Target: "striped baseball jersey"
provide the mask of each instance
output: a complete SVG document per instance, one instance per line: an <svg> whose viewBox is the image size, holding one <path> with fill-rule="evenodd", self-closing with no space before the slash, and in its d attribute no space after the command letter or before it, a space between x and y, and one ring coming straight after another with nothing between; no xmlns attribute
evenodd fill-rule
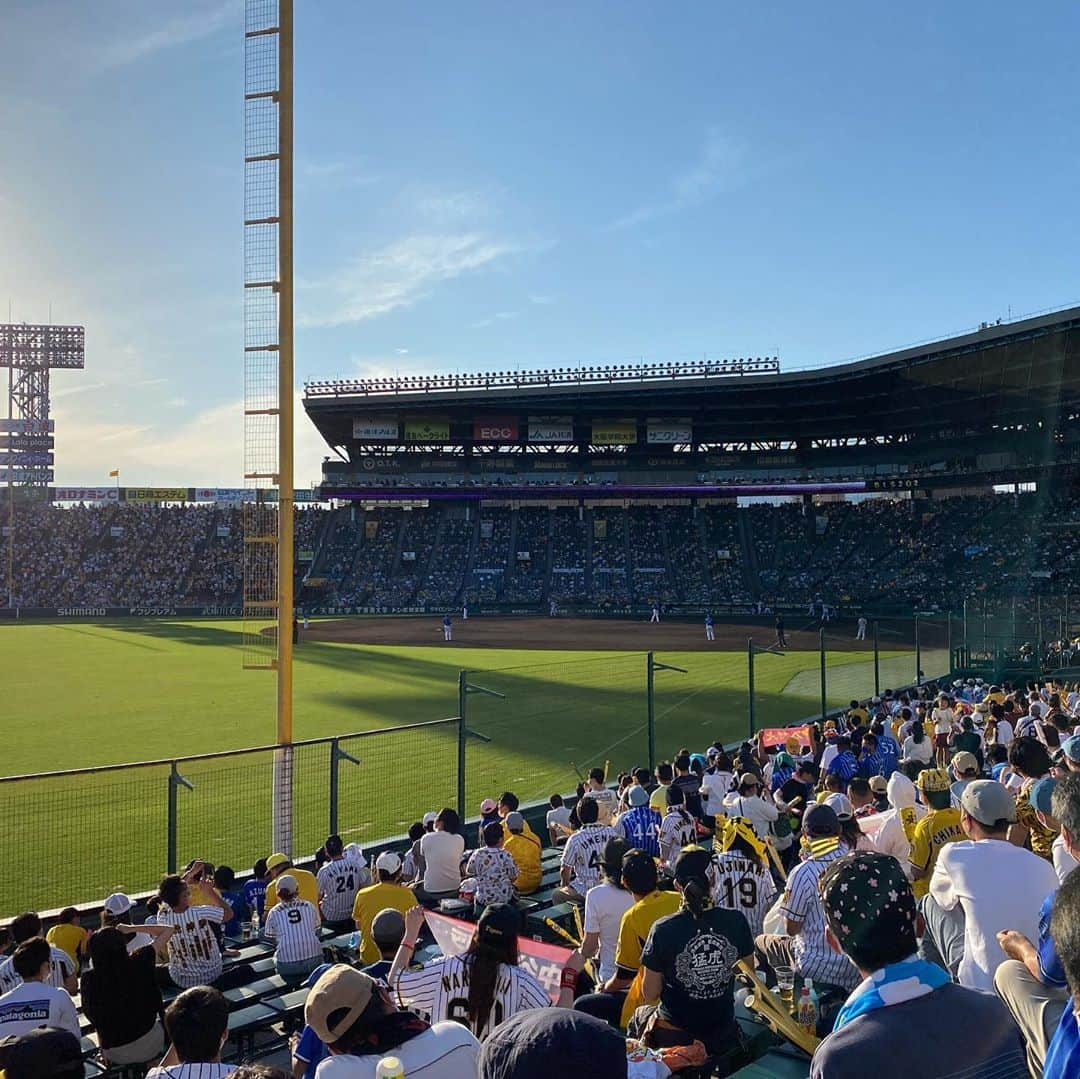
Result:
<svg viewBox="0 0 1080 1079"><path fill-rule="evenodd" d="M64 988L64 979L77 973L75 965L70 955L62 949L51 945L50 968L50 974L47 984L57 988ZM0 993L5 993L23 983L22 977L14 970L13 957L7 957L0 965Z"/></svg>
<svg viewBox="0 0 1080 1079"><path fill-rule="evenodd" d="M462 957L445 957L426 964L418 970L403 972L396 985L397 995L405 1005L417 1011L432 1023L447 1020L456 1021L468 1027L469 963ZM536 977L520 967L500 964L491 1011L486 1020L473 1033L482 1040L486 1033L504 1020L523 1010L550 1006L551 998Z"/></svg>
<svg viewBox="0 0 1080 1079"><path fill-rule="evenodd" d="M581 896L600 881L600 866L602 861L604 848L609 840L615 837L615 833L611 826L596 824L587 824L569 836L563 851L561 862L562 867L572 869L572 885Z"/></svg>
<svg viewBox="0 0 1080 1079"><path fill-rule="evenodd" d="M322 915L329 922L339 922L351 919L353 906L357 891L371 883L370 873L365 866L349 858L341 858L328 861L318 872L317 879Z"/></svg>
<svg viewBox="0 0 1080 1079"><path fill-rule="evenodd" d="M754 935L761 933L765 915L775 898L777 890L771 875L767 868L736 851L726 851L715 856L713 870L715 876L714 901L717 906L740 912L744 915Z"/></svg>
<svg viewBox="0 0 1080 1079"><path fill-rule="evenodd" d="M276 961L283 963L299 962L322 954L322 947L318 934L319 919L315 907L306 900L297 899L279 903L267 913L264 932L276 942Z"/></svg>
<svg viewBox="0 0 1080 1079"><path fill-rule="evenodd" d="M195 906L178 913L162 907L157 914L157 924L173 926L175 931L168 943L169 974L175 984L183 988L212 984L222 973L222 955L211 925L224 923L224 911L217 906Z"/></svg>
<svg viewBox="0 0 1080 1079"><path fill-rule="evenodd" d="M684 847L696 841L696 829L693 817L680 806L672 806L664 816L660 825L659 836L660 858L669 869L674 870L675 860Z"/></svg>
<svg viewBox="0 0 1080 1079"><path fill-rule="evenodd" d="M621 835L632 847L642 850L654 857L659 857L658 827L662 818L648 805L642 805L630 809L619 817L613 826L617 835Z"/></svg>
<svg viewBox="0 0 1080 1079"><path fill-rule="evenodd" d="M146 1079L222 1079L236 1071L238 1066L233 1064L213 1063L189 1063L165 1067L157 1067L150 1070L147 1074Z"/></svg>

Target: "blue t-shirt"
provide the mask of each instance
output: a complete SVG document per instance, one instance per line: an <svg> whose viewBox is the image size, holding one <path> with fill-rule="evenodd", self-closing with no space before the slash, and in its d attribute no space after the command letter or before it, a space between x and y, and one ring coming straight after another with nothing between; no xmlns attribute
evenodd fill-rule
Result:
<svg viewBox="0 0 1080 1079"><path fill-rule="evenodd" d="M1050 931L1050 925L1053 902L1056 893L1050 893L1045 899L1040 910L1039 924L1038 961L1040 977L1045 985L1057 988L1065 988L1067 984L1064 969L1058 956Z"/></svg>
<svg viewBox="0 0 1080 1079"><path fill-rule="evenodd" d="M305 1026L294 1053L295 1058L308 1063L302 1079L314 1079L317 1067L329 1054L325 1045L318 1037L310 1026Z"/></svg>
<svg viewBox="0 0 1080 1079"><path fill-rule="evenodd" d="M1044 1065L1043 1074L1048 1079L1080 1075L1080 1031L1076 1014L1074 1000L1069 998L1057 1029L1049 1045Z"/></svg>
<svg viewBox="0 0 1080 1079"><path fill-rule="evenodd" d="M991 770L991 775L994 780L1000 782L1000 778L1002 774L1009 766L1007 762L1002 762L994 765Z"/></svg>
<svg viewBox="0 0 1080 1079"><path fill-rule="evenodd" d="M264 911L264 902L268 881L252 879L244 883L242 891L243 898L249 911L257 908L261 921Z"/></svg>
<svg viewBox="0 0 1080 1079"><path fill-rule="evenodd" d="M860 775L867 779L884 774L885 764L883 756L880 752L873 753L865 752L859 761L858 766Z"/></svg>
<svg viewBox="0 0 1080 1079"><path fill-rule="evenodd" d="M858 763L854 755L849 751L843 751L836 756L828 767L827 774L837 774L845 784L858 773Z"/></svg>
<svg viewBox="0 0 1080 1079"><path fill-rule="evenodd" d="M238 937L240 929L240 923L249 919L250 911L242 891L234 890L221 893L224 900L229 903L233 913L232 919L223 925L222 930L225 935L232 937Z"/></svg>
<svg viewBox="0 0 1080 1079"><path fill-rule="evenodd" d="M878 739L878 752L883 761L882 774L888 779L897 769L901 750L896 740L889 735L882 734Z"/></svg>

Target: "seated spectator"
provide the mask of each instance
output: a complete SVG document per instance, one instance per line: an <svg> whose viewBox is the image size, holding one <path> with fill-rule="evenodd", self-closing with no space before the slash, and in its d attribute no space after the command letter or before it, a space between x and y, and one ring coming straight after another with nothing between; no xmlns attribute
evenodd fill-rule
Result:
<svg viewBox="0 0 1080 1079"><path fill-rule="evenodd" d="M852 740L846 735L841 735L835 740L836 752L827 766L823 766L826 775L837 775L842 783L839 790L843 791L850 780L859 773L858 762L855 755L852 751Z"/></svg>
<svg viewBox="0 0 1080 1079"><path fill-rule="evenodd" d="M1051 918L1050 933L1067 980L1071 996L1062 1013L1060 1022L1051 1039L1047 1050L1042 1074L1048 1079L1055 1077L1069 1077L1080 1074L1080 1016L1076 1013L1080 1005L1080 873L1073 873L1066 879L1055 898Z"/></svg>
<svg viewBox="0 0 1080 1079"><path fill-rule="evenodd" d="M878 738L871 733L867 733L862 740L861 750L858 760L858 775L867 780L871 777L885 774L886 766L885 758L879 748Z"/></svg>
<svg viewBox="0 0 1080 1079"><path fill-rule="evenodd" d="M77 991L77 968L71 956L60 947L50 946L51 965L48 984L58 988L64 988L73 996ZM21 943L42 936L42 927L40 917L35 912L26 912L13 918L9 927L13 952ZM0 993L6 992L19 985L20 977L14 965L13 956L9 956L0 963Z"/></svg>
<svg viewBox="0 0 1080 1079"><path fill-rule="evenodd" d="M976 780L962 792L961 824L967 839L949 843L939 854L922 908L926 926L919 954L947 969L963 986L992 992L994 973L1006 956L997 940L997 933L1010 928L1030 939L1037 937L1039 909L1046 895L1057 887L1057 877L1050 862L1008 842L1009 827L1016 819L1016 807L1011 795L1002 785L990 780Z"/></svg>
<svg viewBox="0 0 1080 1079"><path fill-rule="evenodd" d="M538 889L542 881L542 848L539 838L530 830L526 834L526 822L519 812L508 813L505 819L504 848L514 861L517 868L517 877L514 883L518 895L529 895Z"/></svg>
<svg viewBox="0 0 1080 1079"><path fill-rule="evenodd" d="M375 963L381 958L379 946L373 936L373 921L382 910L391 909L404 913L416 904L416 899L412 891L402 885L402 861L399 855L391 851L383 851L375 861L376 883L358 891L353 908L353 918L360 938L360 959L365 964Z"/></svg>
<svg viewBox="0 0 1080 1079"><path fill-rule="evenodd" d="M389 985L388 979L393 960L404 937L405 926L403 913L390 907L379 912L372 921L371 934L381 955L379 960L362 968L364 972L384 984ZM309 984L313 984L316 979L311 977Z"/></svg>
<svg viewBox="0 0 1080 1079"><path fill-rule="evenodd" d="M605 785L605 770L601 768L592 768L589 773L586 785L585 797L596 801L599 808L598 822L602 825L610 825L615 814L617 806L617 794Z"/></svg>
<svg viewBox="0 0 1080 1079"><path fill-rule="evenodd" d="M76 908L69 906L60 911L56 924L46 933L46 939L49 944L60 948L68 954L75 965L76 970L79 970L83 961L87 956L86 946L89 934L79 923L79 914Z"/></svg>
<svg viewBox="0 0 1080 1079"><path fill-rule="evenodd" d="M398 998L433 1023L451 1019L464 1024L481 1040L500 1022L521 1010L550 1006L551 1000L546 990L529 971L518 965L518 937L521 921L519 913L510 905L494 905L486 908L477 923L471 943L463 955L435 958L418 969L406 969L412 958L417 937L424 925L424 910L418 905L405 914L405 936L388 979Z"/></svg>
<svg viewBox="0 0 1080 1079"><path fill-rule="evenodd" d="M565 806L562 796L556 793L549 798L549 809L546 815L546 822L551 845L556 846L564 843L570 830L570 810Z"/></svg>
<svg viewBox="0 0 1080 1079"><path fill-rule="evenodd" d="M960 722L961 731L952 738L953 747L957 755L964 752L969 753L975 758L977 773L981 773L984 766L983 745L983 740L979 732L975 730L973 718L969 715L965 715Z"/></svg>
<svg viewBox="0 0 1080 1079"><path fill-rule="evenodd" d="M656 785L650 795L650 807L660 814L664 813L667 807L666 794L667 787L671 784L674 778L674 769L669 762L664 761L656 766Z"/></svg>
<svg viewBox="0 0 1080 1079"><path fill-rule="evenodd" d="M252 876L243 884L242 893L244 903L250 916L257 911L260 921L264 918L265 908L265 895L269 882L269 875L266 859L260 858L255 863L252 869Z"/></svg>
<svg viewBox="0 0 1080 1079"><path fill-rule="evenodd" d="M1051 850L1051 860L1060 881L1064 881L1065 877L1079 864L1071 852L1066 834L1053 810L1054 797L1059 781L1049 775L1035 782L1029 791L1029 803L1035 812L1040 824L1054 832L1055 837ZM1073 773L1065 773L1066 780Z"/></svg>
<svg viewBox="0 0 1080 1079"><path fill-rule="evenodd" d="M818 890L818 882L829 865L845 854L839 843L841 827L835 811L828 805L815 805L806 811L803 822L803 834L809 840L811 856L792 870L781 900L781 911L786 920L786 933L781 935L762 934L757 937L756 946L770 967L787 966L794 968L800 976L812 978L815 983L851 989L858 983L858 973L852 963L827 945L825 917Z"/></svg>
<svg viewBox="0 0 1080 1079"><path fill-rule="evenodd" d="M1009 763L1022 782L1016 797L1015 822L1009 830L1009 841L1019 846L1029 845L1033 852L1048 861L1052 861L1052 846L1056 833L1040 822L1030 802L1030 790L1034 783L1050 773L1051 765L1050 758L1045 745L1034 737L1023 736L1015 738L1009 748Z"/></svg>
<svg viewBox="0 0 1080 1079"><path fill-rule="evenodd" d="M305 1022L327 1047L330 1056L319 1065L318 1079L373 1079L378 1060L391 1054L401 1062L405 1075L421 1075L426 1079L462 1079L476 1074L480 1042L461 1022L429 1023L411 1011L395 1007L389 991L361 972L339 963L325 972L311 989L305 1004Z"/></svg>
<svg viewBox="0 0 1080 1079"><path fill-rule="evenodd" d="M777 890L769 868L765 844L756 834L748 822L740 818L730 818L724 822L715 842L720 851L714 858L713 870L715 878L713 898L716 906L740 912L747 920L753 934L761 934L765 915L775 899Z"/></svg>
<svg viewBox="0 0 1080 1079"><path fill-rule="evenodd" d="M583 927L584 933L578 952L584 960L598 958L597 968L598 984L604 984L615 975L615 951L623 915L635 901L622 882L622 864L625 856L631 848L625 839L617 837L609 840L604 849L601 864L601 882L586 892Z"/></svg>
<svg viewBox="0 0 1080 1079"><path fill-rule="evenodd" d="M660 851L658 832L661 821L660 815L653 810L649 803L649 795L643 786L636 785L629 788L627 797L628 809L618 817L613 826L615 836L624 839L631 848L645 851L655 857L659 857Z"/></svg>
<svg viewBox="0 0 1080 1079"><path fill-rule="evenodd" d="M911 767L916 771L931 764L934 758L934 747L926 736L923 725L920 721L916 720L912 724L910 733L905 739L902 746L901 765Z"/></svg>
<svg viewBox="0 0 1080 1079"><path fill-rule="evenodd" d="M820 884L829 946L849 959L863 978L840 1009L832 1033L822 1041L813 1055L811 1079L852 1079L864 1076L871 1065L876 1079L908 1079L913 1076L977 1075L1019 1078L1026 1075L1020 1039L1005 1010L989 996L953 984L943 969L916 956L920 917L914 895L896 860L884 854L859 852L834 861L821 876Z"/></svg>
<svg viewBox="0 0 1080 1079"><path fill-rule="evenodd" d="M237 940L241 934L241 923L251 920L251 910L242 891L236 887L235 871L226 864L215 868L213 875L213 882L221 897L229 906L232 917L222 925L222 934Z"/></svg>
<svg viewBox="0 0 1080 1079"><path fill-rule="evenodd" d="M0 1074L7 1079L83 1079L86 1072L79 1039L68 1030L50 1026L40 1026L19 1036L8 1036L0 1039Z"/></svg>
<svg viewBox="0 0 1080 1079"><path fill-rule="evenodd" d="M101 929L90 939L90 956L94 965L82 974L80 986L83 1012L97 1033L97 1040L107 1061L112 1065L138 1064L159 1060L164 1050L164 1031L158 1017L163 1007L156 977L157 950L153 945L145 946L132 953L128 952L128 942L136 933L136 927L126 926ZM173 927L153 925L147 928L164 947L173 933Z"/></svg>
<svg viewBox="0 0 1080 1079"><path fill-rule="evenodd" d="M220 1063L220 1054L228 1035L228 1002L217 989L203 985L187 989L176 997L165 1010L165 1027L171 1045L160 1066L150 1070L145 1079L220 1079L233 1073L236 1066Z"/></svg>
<svg viewBox="0 0 1080 1079"><path fill-rule="evenodd" d="M349 932L355 928L352 918L352 911L357 892L371 883L371 876L363 860L362 854L357 857L350 855L339 835L331 835L326 840L323 848L329 860L319 869L316 879L319 892L319 907L322 918L327 927L338 933Z"/></svg>
<svg viewBox="0 0 1080 1079"><path fill-rule="evenodd" d="M319 903L319 892L316 877L309 871L296 868L288 856L279 852L271 855L266 861L268 873L270 878L265 891L263 909L263 920L265 924L265 917L278 901L276 879L286 872L296 881L299 889L299 897L317 907Z"/></svg>
<svg viewBox="0 0 1080 1079"><path fill-rule="evenodd" d="M955 780L950 786L950 803L954 808L959 809L961 796L964 788L970 783L981 777L981 765L974 754L962 749L955 754L950 764L950 771Z"/></svg>
<svg viewBox="0 0 1080 1079"><path fill-rule="evenodd" d="M433 830L420 840L420 852L424 862L424 875L414 889L416 900L424 905L433 907L444 898L456 898L460 889L461 879L460 866L465 847L463 838L459 833L459 816L453 809L444 808L436 815L433 825Z"/></svg>
<svg viewBox="0 0 1080 1079"><path fill-rule="evenodd" d="M508 816L512 813L519 813L520 807L520 801L514 792L506 791L501 794L497 807L498 816L504 827L504 831L508 836L509 832L507 825ZM528 837L537 838L528 823L522 815L522 833Z"/></svg>
<svg viewBox="0 0 1080 1079"><path fill-rule="evenodd" d="M877 808L869 780L857 777L849 781L847 795L852 806L856 819L872 815L877 812ZM886 782L883 776L875 776L871 779L881 779L884 786Z"/></svg>
<svg viewBox="0 0 1080 1079"><path fill-rule="evenodd" d="M502 824L497 822L483 826L483 837L485 846L473 852L466 865L466 874L476 880L475 914L479 917L487 906L510 904L514 898L514 882L518 875L518 869L513 857L503 848L504 836Z"/></svg>
<svg viewBox="0 0 1080 1079"><path fill-rule="evenodd" d="M574 1004L575 1009L586 1012L616 1026L625 1027L641 1001L641 985L644 975L641 969L641 954L653 925L661 918L676 912L679 904L678 895L672 891L659 891L656 861L641 851L631 850L624 857L622 867L622 881L635 903L622 915L615 954L615 973L592 994L579 997Z"/></svg>
<svg viewBox="0 0 1080 1079"><path fill-rule="evenodd" d="M688 845L696 842L697 832L695 819L683 804L684 794L682 788L673 783L667 790L668 807L660 823L658 838L661 864L668 874L673 874L675 861L679 853Z"/></svg>
<svg viewBox="0 0 1080 1079"><path fill-rule="evenodd" d="M748 821L760 839L766 839L770 835L771 827L779 815L778 810L772 799L766 796L762 783L755 773L747 772L740 776L738 789L730 793L724 798L724 808L729 816L739 817Z"/></svg>
<svg viewBox="0 0 1080 1079"><path fill-rule="evenodd" d="M22 1035L42 1025L67 1030L79 1038L80 1032L78 1016L70 993L49 983L54 969L50 945L40 936L25 940L19 944L10 960L13 972L19 979L16 985L0 996L0 1038Z"/></svg>
<svg viewBox="0 0 1080 1079"><path fill-rule="evenodd" d="M291 986L299 985L323 961L321 941L319 935L320 918L318 910L313 904L299 897L299 886L292 874L283 874L276 879L277 891L277 902L267 915L264 933L275 945L274 961L277 974Z"/></svg>
<svg viewBox="0 0 1080 1079"><path fill-rule="evenodd" d="M1009 958L998 966L994 979L995 989L1008 1007L1024 1035L1032 1075L1041 1075L1049 1043L1059 1025L1068 1000L1066 976L1057 952L1051 932L1052 910L1056 892L1046 895L1040 910L1037 943L1011 928L998 933L998 943ZM1053 810L1062 823L1062 839L1071 857L1080 854L1076 836L1080 836L1080 775L1072 775L1055 787L1052 798ZM1040 783L1054 782L1043 779Z"/></svg>
<svg viewBox="0 0 1080 1079"><path fill-rule="evenodd" d="M842 793L835 793L827 796L822 803L831 807L837 815L841 828L840 840L843 847L849 852L857 850L873 850L873 843L869 836L863 833L855 816L855 810L847 796Z"/></svg>
<svg viewBox="0 0 1080 1079"><path fill-rule="evenodd" d="M870 778L868 785L873 797L872 808L873 813L881 813L888 812L891 807L888 797L888 780L882 776ZM849 797L851 797L851 787L849 783ZM859 812L857 807L857 816Z"/></svg>
<svg viewBox="0 0 1080 1079"><path fill-rule="evenodd" d="M130 923L133 904L129 896L123 893L113 893L105 899L101 914L101 928L115 928L120 925ZM134 935L124 934L128 952L132 954L142 948L152 946L158 954L164 954L167 949L167 937L152 936L142 926ZM159 902L158 897L150 897L146 903L148 915L144 922L148 925L156 924L156 907Z"/></svg>
<svg viewBox="0 0 1080 1079"><path fill-rule="evenodd" d="M569 837L563 851L561 862L561 883L552 896L555 902L571 902L583 904L588 889L599 883L600 877L599 867L606 843L616 835L612 828L598 823L599 808L595 799L580 799L576 807L582 826Z"/></svg>
<svg viewBox="0 0 1080 1079"><path fill-rule="evenodd" d="M951 805L952 794L947 771L929 767L918 775L916 784L928 811L927 815L916 823L912 834L909 861L914 894L918 900L926 895L938 856L945 845L964 838L960 809Z"/></svg>

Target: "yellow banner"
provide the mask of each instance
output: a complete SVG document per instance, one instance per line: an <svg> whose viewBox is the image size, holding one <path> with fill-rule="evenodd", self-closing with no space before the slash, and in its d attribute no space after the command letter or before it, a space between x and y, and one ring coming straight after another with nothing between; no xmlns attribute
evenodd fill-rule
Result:
<svg viewBox="0 0 1080 1079"><path fill-rule="evenodd" d="M592 430L591 445L628 445L635 444L637 440L637 429L635 420L597 420L592 422Z"/></svg>
<svg viewBox="0 0 1080 1079"><path fill-rule="evenodd" d="M131 502L189 501L190 497L190 488L124 488L124 501Z"/></svg>
<svg viewBox="0 0 1080 1079"><path fill-rule="evenodd" d="M404 427L406 440L426 442L448 442L450 435L450 426L448 420L431 419L406 419Z"/></svg>

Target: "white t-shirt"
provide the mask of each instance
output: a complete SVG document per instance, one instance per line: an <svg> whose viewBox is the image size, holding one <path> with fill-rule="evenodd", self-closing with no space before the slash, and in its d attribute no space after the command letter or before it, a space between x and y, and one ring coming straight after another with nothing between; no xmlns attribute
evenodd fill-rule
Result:
<svg viewBox="0 0 1080 1079"><path fill-rule="evenodd" d="M826 774L829 766L839 753L839 748L834 742L827 743L822 753L820 764L820 771L822 775Z"/></svg>
<svg viewBox="0 0 1080 1079"><path fill-rule="evenodd" d="M923 740L917 744L911 735L904 740L902 751L902 759L928 763L934 758L934 747L929 737L924 735Z"/></svg>
<svg viewBox="0 0 1080 1079"><path fill-rule="evenodd" d="M425 866L425 872L422 884L427 893L439 893L455 891L459 888L461 881L460 865L465 846L463 837L446 831L437 830L423 836L420 841L420 850Z"/></svg>
<svg viewBox="0 0 1080 1079"><path fill-rule="evenodd" d="M79 1020L72 998L64 989L39 982L33 981L28 983L22 981L14 988L0 996L0 1037L23 1034L41 1026L59 1027L70 1031L76 1038L80 1037Z"/></svg>
<svg viewBox="0 0 1080 1079"><path fill-rule="evenodd" d="M308 900L296 899L287 903L279 902L267 914L264 930L266 935L276 942L276 958L279 963L300 962L322 954L322 946L318 934L319 920L314 906Z"/></svg>
<svg viewBox="0 0 1080 1079"><path fill-rule="evenodd" d="M47 984L56 988L64 989L65 978L76 975L75 964L68 953L55 946L51 946L50 965L50 975ZM0 963L0 993L6 993L22 983L22 978L14 969L13 958L9 956Z"/></svg>
<svg viewBox="0 0 1080 1079"><path fill-rule="evenodd" d="M615 832L611 827L598 824L588 824L570 835L564 848L561 863L562 868L569 867L572 871L571 883L579 894L585 895L589 889L600 882L600 869L604 848L609 840L615 837Z"/></svg>
<svg viewBox="0 0 1080 1079"><path fill-rule="evenodd" d="M1065 877L1080 864L1076 860L1065 846L1063 837L1059 835L1053 842L1051 852L1053 865L1060 881L1064 883Z"/></svg>
<svg viewBox="0 0 1080 1079"><path fill-rule="evenodd" d="M912 868L910 862L910 853L911 843L907 836L899 811L894 808L881 814L881 823L873 838L873 846L878 852L890 855L898 861L908 879L912 880ZM921 819L926 813L926 808L919 803L913 807L917 818Z"/></svg>
<svg viewBox="0 0 1080 1079"><path fill-rule="evenodd" d="M238 1065L219 1063L192 1063L175 1065L165 1068L153 1068L147 1074L146 1079L221 1079L232 1074L237 1069Z"/></svg>
<svg viewBox="0 0 1080 1079"><path fill-rule="evenodd" d="M456 1022L438 1022L429 1030L394 1049L391 1053L401 1062L407 1079L476 1079L478 1073L479 1043L467 1028ZM372 1054L359 1057L350 1055L330 1056L321 1062L316 1071L316 1079L374 1079L380 1055Z"/></svg>
<svg viewBox="0 0 1080 1079"><path fill-rule="evenodd" d="M1007 957L997 943L996 934L1005 929L1014 929L1033 941L1039 939L1039 912L1046 895L1058 889L1059 881L1053 866L1046 860L1005 840L986 839L977 841L959 840L946 845L939 853L929 885L929 892L943 909L952 910L959 902L965 915L965 951L958 970L959 984L987 992L994 992L994 972Z"/></svg>
<svg viewBox="0 0 1080 1079"><path fill-rule="evenodd" d="M1013 729L1008 720L1002 719L997 722L995 743L1000 745L1007 746L1013 741Z"/></svg>
<svg viewBox="0 0 1080 1079"><path fill-rule="evenodd" d="M741 817L749 821L758 837L764 839L768 837L770 832L770 824L778 819L779 812L774 803L759 796L745 797L733 792L726 796L724 803L730 817Z"/></svg>
<svg viewBox="0 0 1080 1079"><path fill-rule="evenodd" d="M586 791L584 797L596 801L598 809L598 824L609 825L616 811L618 799L615 792L607 788L600 789Z"/></svg>
<svg viewBox="0 0 1080 1079"><path fill-rule="evenodd" d="M615 954L622 916L634 902L633 896L627 891L608 882L604 882L586 892L584 909L584 933L599 933L599 953L598 957L599 975L601 981L607 981L615 972Z"/></svg>
<svg viewBox="0 0 1080 1079"><path fill-rule="evenodd" d="M396 985L397 997L408 1007L417 1011L430 1022L437 1023L448 1020L467 1025L469 1021L468 1008L469 978L468 966L463 957L453 956L435 960L414 971L403 971ZM481 1040L492 1029L521 1010L551 1006L551 998L536 977L521 967L500 964L490 1016L475 1033Z"/></svg>
<svg viewBox="0 0 1080 1079"><path fill-rule="evenodd" d="M707 815L718 816L723 814L723 800L731 789L735 777L729 772L717 772L713 774L706 773L702 775L700 791L702 798L703 809Z"/></svg>
<svg viewBox="0 0 1080 1079"><path fill-rule="evenodd" d="M935 734L939 735L951 733L953 729L954 717L954 713L952 709L948 708L936 708L931 712L931 717Z"/></svg>
<svg viewBox="0 0 1080 1079"><path fill-rule="evenodd" d="M215 906L195 906L178 913L162 908L157 914L157 925L174 925L175 931L168 941L169 975L178 986L186 988L213 983L222 973L222 955L211 925L223 923L224 917L222 909Z"/></svg>
<svg viewBox="0 0 1080 1079"><path fill-rule="evenodd" d="M571 815L570 809L565 806L547 810L546 819L547 828L551 829L557 825L561 825L569 828Z"/></svg>

